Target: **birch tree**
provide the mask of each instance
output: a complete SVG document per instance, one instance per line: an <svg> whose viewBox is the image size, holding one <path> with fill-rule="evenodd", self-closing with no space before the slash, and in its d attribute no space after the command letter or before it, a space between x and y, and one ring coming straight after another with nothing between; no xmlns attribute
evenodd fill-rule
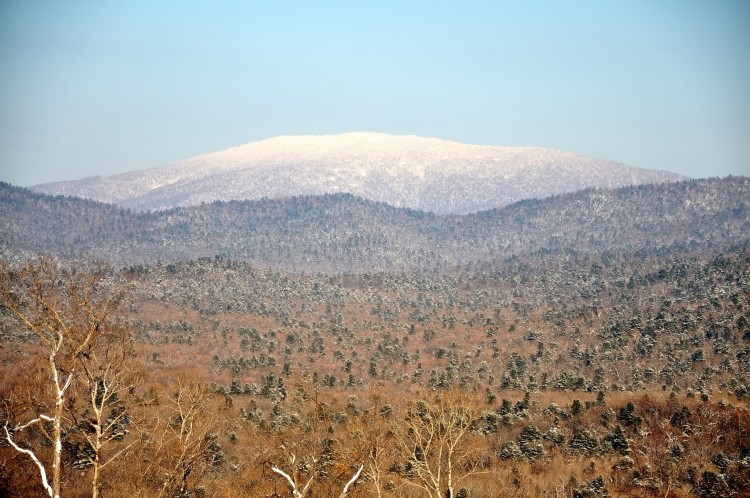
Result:
<svg viewBox="0 0 750 498"><path fill-rule="evenodd" d="M285 479L291 491L292 498L305 498L315 477L314 474L308 478L306 482L302 484L304 480L300 475L297 467L295 454L289 454L290 468L289 474L276 466L272 466L271 470ZM351 488L359 479L364 468L364 465L360 465L357 470L345 485L342 490L338 498L345 498L348 494Z"/></svg>
<svg viewBox="0 0 750 498"><path fill-rule="evenodd" d="M374 488L373 493L377 498L382 498L388 482L389 467L398 459L399 447L393 435L393 431L387 419L390 415L392 408L387 404L387 410L380 410L378 405L379 399L375 399L375 405L371 410L364 412L356 422L350 425L348 439L350 452L349 461L363 461L363 472L367 479L369 487Z"/></svg>
<svg viewBox="0 0 750 498"><path fill-rule="evenodd" d="M479 415L467 397L446 393L429 402L422 400L409 404L404 421L394 428L394 433L407 460L403 473L409 484L421 489L431 498L454 498L456 485L471 475L484 471L484 460L478 453L479 449L469 442L472 428Z"/></svg>
<svg viewBox="0 0 750 498"><path fill-rule="evenodd" d="M38 469L40 482L46 494L52 498L60 498L62 477L62 448L65 405L66 398L80 367L79 358L92 350L104 330L110 325L111 314L120 306L123 295L122 288L114 290L103 284L109 269L101 265L73 270L63 270L50 258L40 258L26 263L16 271L6 263L0 263L0 300L5 312L15 318L25 330L35 336L45 356L49 399L38 403L48 405L32 415L29 420L11 425L11 420L6 421L3 430L8 443L17 451L27 456ZM18 439L23 432L36 427L52 444L51 463L43 450L24 447Z"/></svg>
<svg viewBox="0 0 750 498"><path fill-rule="evenodd" d="M138 442L137 438L127 438L128 428L133 422L133 404L132 395L142 381L142 374L131 335L128 331L118 327L109 329L99 340L96 348L92 348L80 357L82 373L78 380L80 397L71 396L71 401L67 404L70 415L89 450L86 457L92 468L92 498L99 498L102 481L102 471Z"/></svg>
<svg viewBox="0 0 750 498"><path fill-rule="evenodd" d="M314 478L314 474L310 476L304 484L302 484L303 480L299 474L295 454L290 454L289 458L290 468L289 474L277 466L272 466L271 470L285 479L290 488L293 498L304 498L309 490Z"/></svg>
<svg viewBox="0 0 750 498"><path fill-rule="evenodd" d="M173 385L166 388L168 392L158 397L152 409L154 418L152 426L144 431L142 439L147 441L141 449L142 453L138 459L143 463L134 485L142 494L146 486L152 488L149 496L188 496L195 488L199 487L206 472L221 464L222 451L217 442L218 435L226 430L230 423L220 407L224 405L208 385L180 375Z"/></svg>

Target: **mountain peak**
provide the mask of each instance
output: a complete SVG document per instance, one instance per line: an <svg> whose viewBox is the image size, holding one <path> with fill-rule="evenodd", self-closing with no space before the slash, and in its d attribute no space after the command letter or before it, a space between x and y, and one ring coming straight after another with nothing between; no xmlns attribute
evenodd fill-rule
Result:
<svg viewBox="0 0 750 498"><path fill-rule="evenodd" d="M539 198L593 187L612 188L628 185L683 180L681 176L666 172L645 170L569 152L543 148L470 145L447 140L406 135L398 136L372 132L354 132L335 135L278 136L199 156L159 167L111 176L39 185L32 189L43 193L71 195L113 203L139 210L150 210L192 205L219 200L257 199L344 192L394 205L441 213L466 213L503 206L526 198Z"/></svg>

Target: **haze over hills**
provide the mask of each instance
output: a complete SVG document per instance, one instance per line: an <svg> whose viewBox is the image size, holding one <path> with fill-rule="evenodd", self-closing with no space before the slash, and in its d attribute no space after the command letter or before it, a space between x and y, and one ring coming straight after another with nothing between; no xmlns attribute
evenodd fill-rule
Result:
<svg viewBox="0 0 750 498"><path fill-rule="evenodd" d="M594 189L537 200L528 200L502 208L466 215L437 215L368 201L348 194L305 196L272 200L216 202L198 206L145 213L134 212L101 203L69 197L52 197L5 184L0 187L0 257L16 259L24 254L46 252L69 258L101 257L120 265L167 263L217 255L249 262L260 267L306 272L435 271L473 262L495 262L537 254L598 254L623 255L716 252L747 243L750 230L750 179L743 176L602 190Z"/></svg>
<svg viewBox="0 0 750 498"><path fill-rule="evenodd" d="M614 188L631 185L685 180L675 173L642 169L569 152L541 148L468 145L440 139L370 133L347 133L339 135L315 136L282 136L192 158L160 167L115 175L39 185L32 188L36 192L76 196L114 204L141 211L196 205L204 202L270 198L346 192L369 200L441 214L462 214L500 207L525 199L538 198L590 188Z"/></svg>

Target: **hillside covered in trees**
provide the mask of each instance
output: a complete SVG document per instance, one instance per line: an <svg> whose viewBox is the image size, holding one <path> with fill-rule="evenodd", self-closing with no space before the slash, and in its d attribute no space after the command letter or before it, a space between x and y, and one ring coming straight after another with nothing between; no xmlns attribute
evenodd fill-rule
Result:
<svg viewBox="0 0 750 498"><path fill-rule="evenodd" d="M9 443L33 452L52 480L56 468L62 496L279 497L605 497L721 497L750 495L750 227L748 178L726 178L605 191L591 190L464 216L441 216L389 207L344 195L226 203L140 214L89 201L44 196L5 185L0 201L3 306L0 321L0 415L7 432L0 447L0 495L37 496L46 494L33 459ZM65 262L95 256L108 259L114 266ZM23 259L44 252L59 259Z"/></svg>
<svg viewBox="0 0 750 498"><path fill-rule="evenodd" d="M524 201L504 208L464 216L441 216L370 202L346 194L241 202L216 202L201 206L137 214L108 205L73 198L46 196L4 184L0 186L0 252L7 260L23 254L48 253L71 259L92 258L109 260L117 266L174 262L218 255L225 258L243 260L260 267L299 272L438 271L472 262L494 262L537 252L609 253L620 254L721 250L743 242L749 229L750 180L742 176L722 179L694 180L680 183L631 187L610 191L590 190L539 200Z"/></svg>

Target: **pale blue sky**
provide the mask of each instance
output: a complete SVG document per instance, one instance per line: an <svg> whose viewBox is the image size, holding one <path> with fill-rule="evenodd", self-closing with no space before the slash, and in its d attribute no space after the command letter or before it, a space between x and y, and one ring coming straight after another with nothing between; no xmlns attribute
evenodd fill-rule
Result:
<svg viewBox="0 0 750 498"><path fill-rule="evenodd" d="M0 0L0 180L23 185L143 169L277 135L371 131L437 137L475 144L541 146L567 150L647 168L664 169L695 177L750 173L750 0L709 0L423 1L142 1Z"/></svg>

